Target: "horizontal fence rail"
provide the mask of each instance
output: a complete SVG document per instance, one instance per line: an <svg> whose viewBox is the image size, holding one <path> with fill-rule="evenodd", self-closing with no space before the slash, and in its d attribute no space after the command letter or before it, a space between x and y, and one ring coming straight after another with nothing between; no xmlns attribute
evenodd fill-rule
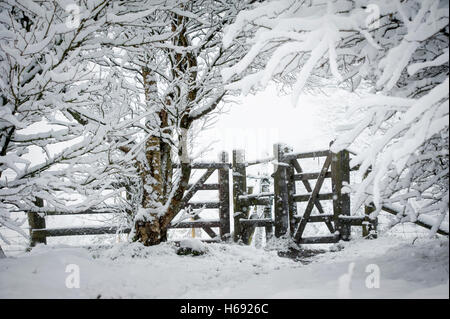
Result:
<svg viewBox="0 0 450 319"><path fill-rule="evenodd" d="M293 200L297 202L307 202L311 198L311 194L301 194L297 195L297 194L293 196ZM315 197L319 200L333 200L333 193L320 193Z"/></svg>
<svg viewBox="0 0 450 319"><path fill-rule="evenodd" d="M72 227L62 228L40 229L33 229L31 233L49 237L67 236L84 235L94 235L111 234L124 233L128 233L132 230L129 228L122 228L115 226L102 226L100 227ZM218 220L198 220L194 221L186 222L181 222L170 225L168 229L198 228L209 227L220 227L222 221Z"/></svg>
<svg viewBox="0 0 450 319"><path fill-rule="evenodd" d="M193 163L189 164L189 167L193 169L229 169L231 168L231 164L229 163ZM173 166L175 168L180 168L181 166L182 165L178 163L174 163Z"/></svg>
<svg viewBox="0 0 450 319"><path fill-rule="evenodd" d="M219 218L214 220L204 220L196 216L193 221L173 223L169 226L169 229L200 228L204 230L215 242L218 238L225 241L230 235L230 220L229 203L230 199L229 188L229 171L231 167L227 152L220 152L218 162L207 162L190 163L189 166L193 169L206 169L206 172L197 182L189 184L182 200L184 209L188 208L193 209L217 209L219 213ZM48 237L70 236L83 235L95 235L125 233L129 233L132 228L113 226L70 227L52 228L46 228L45 216L51 216L105 214L119 214L122 212L105 209L90 209L82 211L57 211L45 209L44 203L41 199L37 199L36 206L41 208L37 211L31 211L27 212L31 239L30 246L34 246L38 243L46 243ZM192 201L191 198L199 191L218 191L219 199L210 201ZM218 172L218 178L217 183L206 183L209 177L216 171ZM182 165L176 163L172 166L177 169ZM219 228L219 234L218 234L211 228Z"/></svg>
<svg viewBox="0 0 450 319"><path fill-rule="evenodd" d="M282 155L281 159L286 162L291 160L298 159L314 158L321 157L326 157L330 154L330 150L324 150L320 151L315 151L303 153L287 153Z"/></svg>

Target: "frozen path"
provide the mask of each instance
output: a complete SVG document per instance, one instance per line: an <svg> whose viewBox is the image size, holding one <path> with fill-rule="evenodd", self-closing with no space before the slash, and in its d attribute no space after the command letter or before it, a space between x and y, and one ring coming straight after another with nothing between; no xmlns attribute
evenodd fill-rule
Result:
<svg viewBox="0 0 450 319"><path fill-rule="evenodd" d="M38 247L31 253L21 255L14 258L0 259L0 298L203 298L449 298L449 251L448 240L438 241L418 240L412 245L410 240L406 241L387 237L376 240L360 240L345 244L345 248L338 252L330 252L313 257L313 262L306 265L284 258L277 257L276 252L234 245L210 244L206 255L196 257L176 255L172 246L168 244L147 248L134 244L122 244L108 250L96 251L74 248L56 248ZM368 264L379 268L380 275L379 288L368 289L365 283L368 276L375 273L365 271ZM76 272L69 265L79 266L80 288L67 288L66 283ZM354 262L352 276L347 275L350 264Z"/></svg>

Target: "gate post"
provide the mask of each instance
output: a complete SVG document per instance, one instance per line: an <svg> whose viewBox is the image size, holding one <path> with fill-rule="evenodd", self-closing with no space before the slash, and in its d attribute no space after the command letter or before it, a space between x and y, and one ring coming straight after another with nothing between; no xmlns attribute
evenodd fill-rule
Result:
<svg viewBox="0 0 450 319"><path fill-rule="evenodd" d="M245 155L244 150L233 150L233 162L232 166L233 182L233 195L234 213L233 217L234 221L234 241L237 242L242 239L242 227L240 223L240 218L246 218L248 214L248 209L245 205L241 205L241 201L239 200L239 196L245 195L247 190L246 181L246 176Z"/></svg>
<svg viewBox="0 0 450 319"><path fill-rule="evenodd" d="M275 144L273 148L274 152L275 161L274 170L274 203L275 207L274 211L274 215L275 237L280 237L288 233L289 221L289 196L287 172L287 163L283 162L284 158L284 154L287 148L285 144Z"/></svg>
<svg viewBox="0 0 450 319"><path fill-rule="evenodd" d="M295 173L295 169L292 164L288 167L286 167L287 181L288 200L289 214L289 223L290 235L293 236L296 229L296 219L293 217L297 215L297 204L294 200L294 197L296 193L296 185L294 177ZM294 150L290 147L289 147L284 151L291 152ZM289 162L286 163L290 164Z"/></svg>
<svg viewBox="0 0 450 319"><path fill-rule="evenodd" d="M224 167L218 170L219 196L219 208L220 230L220 236L223 241L229 238L230 234L230 203L229 180L229 167ZM219 161L222 163L229 163L229 157L227 152L221 152L219 155Z"/></svg>
<svg viewBox="0 0 450 319"><path fill-rule="evenodd" d="M34 229L41 229L46 228L45 217L41 217L38 212L28 212L27 215L29 227L30 241L30 247L34 247L36 244L41 243L46 244L46 237L45 233L41 232L36 232L38 233L33 232ZM37 207L43 207L44 202L42 198L36 197L34 202Z"/></svg>
<svg viewBox="0 0 450 319"><path fill-rule="evenodd" d="M363 238L372 239L376 239L377 237L377 217L375 220L371 219L369 215L375 210L374 205L372 202L364 207L365 218L364 219L362 229L362 234ZM370 166L369 169L365 172L364 177L365 178L370 174L371 170Z"/></svg>
<svg viewBox="0 0 450 319"><path fill-rule="evenodd" d="M332 177L333 204L333 208L335 228L339 233L340 238L346 241L350 239L351 231L351 225L348 223L342 223L339 218L339 216L350 216L350 195L347 193L342 193L342 189L345 183L350 184L350 162L349 153L347 150L343 150L338 153L332 153L331 171Z"/></svg>

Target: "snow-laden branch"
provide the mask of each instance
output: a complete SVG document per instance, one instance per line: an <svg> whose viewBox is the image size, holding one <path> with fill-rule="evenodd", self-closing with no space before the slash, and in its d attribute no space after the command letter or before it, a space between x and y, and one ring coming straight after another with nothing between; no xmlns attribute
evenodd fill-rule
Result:
<svg viewBox="0 0 450 319"><path fill-rule="evenodd" d="M221 72L229 90L238 90L246 94L252 90L264 88L273 79L291 85L293 92L293 104L297 105L302 90L317 87L321 82L315 79L326 79L355 91L361 83L371 88L373 94L363 99L356 97L354 103L349 107L347 118L354 121L341 127L342 132L333 146L334 151L349 147L357 140L368 134L367 149L359 150L351 165L360 165L360 177L366 177L361 183L352 186L358 197L352 209L374 202L377 208L373 217L379 213L383 204L397 203L401 205L413 219L425 215L438 215L437 223L448 217L448 173L449 69L448 61L449 51L449 17L447 1L434 0L378 1L375 5L370 1L318 1L275 0L262 3L254 9L240 12L235 23L228 28L223 41L224 48L232 44L239 36L251 34L246 44L251 48L244 57Z"/></svg>

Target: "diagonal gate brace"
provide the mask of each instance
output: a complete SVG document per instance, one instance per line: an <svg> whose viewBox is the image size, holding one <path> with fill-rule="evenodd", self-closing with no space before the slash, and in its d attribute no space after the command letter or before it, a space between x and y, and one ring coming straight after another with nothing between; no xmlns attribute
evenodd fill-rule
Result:
<svg viewBox="0 0 450 319"><path fill-rule="evenodd" d="M209 168L199 179L195 184L191 186L191 187L184 196L182 200L183 206L187 206L189 202L198 190L202 189L201 188L208 179L214 172L217 168ZM217 236L217 234L213 231L211 227L206 226L201 228L211 237L212 238L218 237ZM195 221L195 216L194 219Z"/></svg>
<svg viewBox="0 0 450 319"><path fill-rule="evenodd" d="M295 159L291 161L291 163L299 174L303 173L303 171L300 165L296 159ZM314 202L314 204L318 210L321 215L325 214L325 213L321 204L319 200L317 198ZM305 187L308 193L312 193L312 188L308 180L307 179L303 179L301 180ZM333 224L329 221L325 221L327 227L331 233L334 233L334 229Z"/></svg>
<svg viewBox="0 0 450 319"><path fill-rule="evenodd" d="M301 221L300 222L294 234L294 241L299 242L301 238L314 206L317 199L317 197L322 186L328 170L331 164L332 157L331 152L326 158L326 159L311 195Z"/></svg>

